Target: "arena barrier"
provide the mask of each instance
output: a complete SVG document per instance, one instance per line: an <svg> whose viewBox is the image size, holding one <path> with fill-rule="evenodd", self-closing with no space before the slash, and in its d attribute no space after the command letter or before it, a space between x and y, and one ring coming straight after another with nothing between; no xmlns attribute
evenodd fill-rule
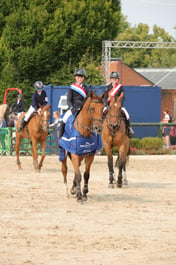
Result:
<svg viewBox="0 0 176 265"><path fill-rule="evenodd" d="M7 155L12 155L10 156L16 155L15 149L16 135L16 129L14 128L0 128L0 156ZM50 129L46 144L46 155L49 155L58 154L58 146L57 131L53 129ZM135 128L140 126L141 127L145 128L150 127L152 126L157 128L158 133L157 137L162 137L162 127L166 125L168 126L168 123L159 123L151 122L139 123L135 122L135 123L132 122L131 124L135 132ZM21 143L20 148L20 154L23 155L31 155L31 147L30 140L24 138ZM172 125L176 126L176 123L169 123L169 126L173 126ZM38 147L38 153L40 154L41 152L40 147Z"/></svg>
<svg viewBox="0 0 176 265"><path fill-rule="evenodd" d="M15 149L16 137L16 129L14 128L0 128L0 156L6 155L10 155L12 156L16 155ZM46 147L46 155L57 154L58 154L58 150L57 135L55 130L53 129L49 129L49 134L47 138ZM23 139L20 146L20 154L23 155L31 155L31 144L29 139L27 139L23 138ZM39 155L41 153L40 146L38 146L38 151Z"/></svg>

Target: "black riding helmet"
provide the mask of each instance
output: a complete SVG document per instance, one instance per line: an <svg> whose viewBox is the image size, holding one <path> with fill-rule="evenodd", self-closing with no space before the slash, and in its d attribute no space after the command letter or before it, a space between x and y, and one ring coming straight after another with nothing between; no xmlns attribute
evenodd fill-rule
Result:
<svg viewBox="0 0 176 265"><path fill-rule="evenodd" d="M115 71L113 71L112 73L111 71L110 78L115 78L119 79L120 77L120 76L119 72Z"/></svg>
<svg viewBox="0 0 176 265"><path fill-rule="evenodd" d="M86 72L83 68L79 68L75 70L74 75L75 76L82 76L86 77Z"/></svg>

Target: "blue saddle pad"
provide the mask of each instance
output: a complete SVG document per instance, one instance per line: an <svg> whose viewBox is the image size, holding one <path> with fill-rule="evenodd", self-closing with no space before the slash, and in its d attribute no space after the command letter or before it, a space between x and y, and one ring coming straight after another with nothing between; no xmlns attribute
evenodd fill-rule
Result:
<svg viewBox="0 0 176 265"><path fill-rule="evenodd" d="M65 157L65 150L69 151L70 153L79 155L81 156L88 153L93 154L98 150L102 149L102 144L101 137L99 134L93 133L88 137L83 137L75 128L73 124L74 123L75 115L71 115L67 121L67 122L65 126L65 131L58 143L60 147L59 153L60 155L59 160L62 161Z"/></svg>

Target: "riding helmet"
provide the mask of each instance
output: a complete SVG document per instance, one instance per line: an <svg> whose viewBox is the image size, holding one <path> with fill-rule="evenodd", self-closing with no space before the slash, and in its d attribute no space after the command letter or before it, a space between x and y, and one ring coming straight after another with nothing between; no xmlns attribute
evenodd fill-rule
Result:
<svg viewBox="0 0 176 265"><path fill-rule="evenodd" d="M115 78L119 79L120 77L120 76L119 72L115 71L113 71L112 73L111 71L110 78Z"/></svg>
<svg viewBox="0 0 176 265"><path fill-rule="evenodd" d="M74 75L75 76L82 76L86 77L86 72L83 68L79 68L75 70Z"/></svg>
<svg viewBox="0 0 176 265"><path fill-rule="evenodd" d="M43 85L42 81L36 81L34 85L35 90L43 90Z"/></svg>

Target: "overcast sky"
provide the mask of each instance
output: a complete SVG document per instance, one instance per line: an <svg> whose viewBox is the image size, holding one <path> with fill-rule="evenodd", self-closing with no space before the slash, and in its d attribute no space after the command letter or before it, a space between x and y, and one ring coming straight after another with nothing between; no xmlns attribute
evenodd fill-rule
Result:
<svg viewBox="0 0 176 265"><path fill-rule="evenodd" d="M127 17L127 21L132 25L130 26L136 26L140 23L148 24L150 27L150 33L152 33L152 28L155 24L160 27L164 28L166 32L167 32L176 39L176 28L174 31L174 27L176 27L176 0L121 0L122 13Z"/></svg>

